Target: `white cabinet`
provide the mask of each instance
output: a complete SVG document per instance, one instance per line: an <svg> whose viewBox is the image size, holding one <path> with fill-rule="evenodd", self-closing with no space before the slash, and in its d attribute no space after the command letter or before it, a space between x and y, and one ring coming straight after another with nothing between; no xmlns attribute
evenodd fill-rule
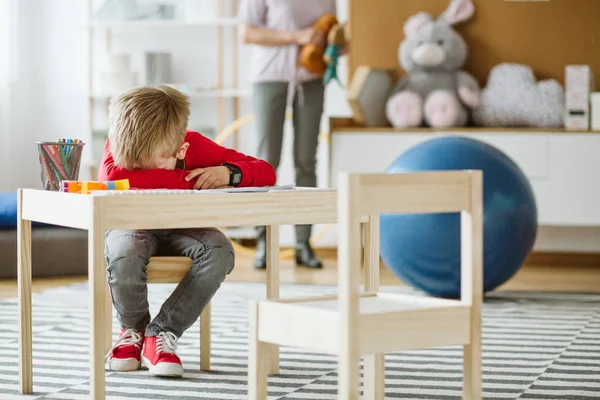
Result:
<svg viewBox="0 0 600 400"><path fill-rule="evenodd" d="M536 197L540 230L538 239L553 243L549 246L538 243L537 248L542 247L547 251L579 251L578 243L568 243L569 236L580 243L587 241L584 249L600 248L600 139L600 134L590 133L572 133L519 131L497 132L451 132L451 134L470 137L490 144L502 151L516 162L530 181ZM330 185L335 187L338 173L342 171L357 172L382 172L404 151L421 142L446 133L424 132L373 131L350 129L346 132L338 128L330 134ZM561 234L560 242L547 237L550 232ZM329 238L334 244L336 238ZM565 229L572 229L566 234Z"/></svg>

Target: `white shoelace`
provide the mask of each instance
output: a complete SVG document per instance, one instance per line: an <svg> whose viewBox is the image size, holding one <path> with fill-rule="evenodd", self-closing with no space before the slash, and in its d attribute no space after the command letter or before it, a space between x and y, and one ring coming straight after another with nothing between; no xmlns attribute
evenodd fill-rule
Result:
<svg viewBox="0 0 600 400"><path fill-rule="evenodd" d="M133 329L127 329L117 340L114 345L109 352L105 355L105 360L109 360L108 359L113 351L113 350L120 346L129 345L133 345L140 348L141 346L142 337L140 333Z"/></svg>
<svg viewBox="0 0 600 400"><path fill-rule="evenodd" d="M177 344L178 340L177 336L170 332L160 332L156 340L156 353L159 354L163 352L165 353L176 354Z"/></svg>

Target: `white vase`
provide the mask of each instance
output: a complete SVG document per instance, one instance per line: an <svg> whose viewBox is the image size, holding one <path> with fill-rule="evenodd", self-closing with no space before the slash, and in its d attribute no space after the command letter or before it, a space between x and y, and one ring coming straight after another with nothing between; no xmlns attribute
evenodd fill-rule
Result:
<svg viewBox="0 0 600 400"><path fill-rule="evenodd" d="M112 54L108 55L106 66L100 74L100 92L104 95L117 95L138 85L138 76L137 72L133 72L131 68L131 55L122 53L120 54Z"/></svg>
<svg viewBox="0 0 600 400"><path fill-rule="evenodd" d="M131 56L128 54L110 54L107 58L107 65L106 72L131 72Z"/></svg>
<svg viewBox="0 0 600 400"><path fill-rule="evenodd" d="M109 95L111 96L118 95L137 86L137 72L101 72L100 79L101 93L105 95Z"/></svg>
<svg viewBox="0 0 600 400"><path fill-rule="evenodd" d="M219 0L184 0L183 14L185 22L194 22L212 20L218 17Z"/></svg>

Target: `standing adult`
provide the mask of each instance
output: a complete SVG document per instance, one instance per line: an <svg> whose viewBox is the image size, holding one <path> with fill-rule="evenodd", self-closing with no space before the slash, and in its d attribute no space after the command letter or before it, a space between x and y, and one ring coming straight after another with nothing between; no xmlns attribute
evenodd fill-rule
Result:
<svg viewBox="0 0 600 400"><path fill-rule="evenodd" d="M239 16L241 21L240 32L244 42L255 45L250 71L253 84L253 104L259 138L258 157L267 161L277 170L280 163L286 108L289 102L293 110L295 182L298 187L316 187L316 155L321 118L324 104L324 86L322 76L313 74L298 64L300 47L310 42L324 44L327 39L311 28L321 15L328 13L336 14L336 0L241 0ZM296 264L314 268L322 268L322 262L314 253L309 242L312 225L296 225ZM257 252L254 265L258 268L266 268L266 227L258 227Z"/></svg>

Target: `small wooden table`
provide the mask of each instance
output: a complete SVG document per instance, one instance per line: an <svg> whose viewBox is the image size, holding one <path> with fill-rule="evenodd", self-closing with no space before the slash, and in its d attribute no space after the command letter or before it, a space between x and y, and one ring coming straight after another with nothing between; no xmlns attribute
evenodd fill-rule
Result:
<svg viewBox="0 0 600 400"><path fill-rule="evenodd" d="M32 189L19 189L18 194L18 272L20 389L23 394L33 393L32 342L32 323L31 222L34 221L80 229L88 230L88 264L90 320L90 399L105 399L105 355L111 348L112 326L105 324L106 318L113 309L107 283L104 253L105 231L113 229L166 229L232 226L267 226L266 299L279 299L279 225L336 223L337 217L337 194L335 190L307 188L291 190L250 193L183 193L177 190L172 193L118 194L109 195L101 193L86 195L55 192ZM270 373L277 373L279 369L279 347L274 345L270 347Z"/></svg>

